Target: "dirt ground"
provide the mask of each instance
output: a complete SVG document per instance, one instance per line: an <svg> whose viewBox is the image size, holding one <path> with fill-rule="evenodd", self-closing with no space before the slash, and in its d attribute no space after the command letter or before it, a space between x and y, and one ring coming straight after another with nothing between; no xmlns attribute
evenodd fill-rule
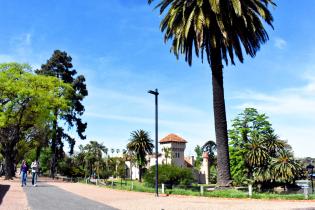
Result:
<svg viewBox="0 0 315 210"><path fill-rule="evenodd" d="M240 199L231 199L211 198L186 196L155 197L154 194L146 193L122 191L99 187L91 185L55 182L50 184L57 186L63 189L84 197L94 200L119 209L132 210L227 210L231 209L236 210L309 210L315 210L315 201L288 201L268 200Z"/></svg>
<svg viewBox="0 0 315 210"><path fill-rule="evenodd" d="M27 199L25 194L23 191L19 178L15 178L14 180L5 180L1 176L0 181L0 210L29 210L27 203Z"/></svg>

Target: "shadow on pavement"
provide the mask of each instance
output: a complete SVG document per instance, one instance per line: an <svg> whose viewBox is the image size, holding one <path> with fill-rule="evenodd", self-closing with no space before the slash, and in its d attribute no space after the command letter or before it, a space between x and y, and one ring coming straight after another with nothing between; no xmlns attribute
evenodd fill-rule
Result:
<svg viewBox="0 0 315 210"><path fill-rule="evenodd" d="M5 195L8 191L10 187L10 185L0 185L0 206L2 203L3 199Z"/></svg>
<svg viewBox="0 0 315 210"><path fill-rule="evenodd" d="M308 207L304 208L295 208L291 210L315 210L315 207Z"/></svg>
<svg viewBox="0 0 315 210"><path fill-rule="evenodd" d="M54 187L50 185L46 185L45 183L45 185L39 184L38 183L36 187L31 185L28 185L23 188L37 188L50 187Z"/></svg>

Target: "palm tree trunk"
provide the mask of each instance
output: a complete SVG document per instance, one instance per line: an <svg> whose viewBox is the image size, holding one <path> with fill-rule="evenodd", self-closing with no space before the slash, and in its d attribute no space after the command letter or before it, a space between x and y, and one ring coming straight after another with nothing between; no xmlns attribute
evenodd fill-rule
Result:
<svg viewBox="0 0 315 210"><path fill-rule="evenodd" d="M225 103L223 81L223 67L222 62L221 53L219 48L216 48L211 51L212 52L211 57L212 82L213 90L213 105L214 113L215 129L217 149L217 168L218 172L217 181L217 185L220 187L225 187L231 184L230 166L229 159L228 142L227 127L226 116Z"/></svg>
<svg viewBox="0 0 315 210"><path fill-rule="evenodd" d="M143 166L139 165L139 181L142 182L142 167Z"/></svg>

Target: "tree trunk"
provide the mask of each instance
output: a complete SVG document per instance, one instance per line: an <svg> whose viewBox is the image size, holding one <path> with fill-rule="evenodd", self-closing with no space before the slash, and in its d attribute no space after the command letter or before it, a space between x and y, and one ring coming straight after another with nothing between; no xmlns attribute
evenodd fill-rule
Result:
<svg viewBox="0 0 315 210"><path fill-rule="evenodd" d="M142 167L143 166L139 165L139 181L142 182Z"/></svg>
<svg viewBox="0 0 315 210"><path fill-rule="evenodd" d="M56 146L57 140L57 120L56 118L53 122L52 140L51 149L52 153L51 156L50 173L51 178L55 179L53 178L55 178L56 161L57 161L56 158L56 148L57 144ZM55 112L55 116L57 119L57 115Z"/></svg>
<svg viewBox="0 0 315 210"><path fill-rule="evenodd" d="M40 155L41 151L41 146L37 146L39 147L36 147L36 155L35 159L38 160L39 160Z"/></svg>
<svg viewBox="0 0 315 210"><path fill-rule="evenodd" d="M212 49L211 62L212 77L213 95L214 120L215 124L215 129L217 149L217 168L218 172L217 181L217 185L220 187L225 187L230 186L231 182L230 168L229 157L228 142L227 127L226 116L225 103L223 81L223 68L221 55L220 48L215 48L217 49Z"/></svg>
<svg viewBox="0 0 315 210"><path fill-rule="evenodd" d="M11 179L15 176L14 158L15 157L14 148L12 148L15 146L10 143L6 144L4 144L4 157L5 161L4 164L5 178L6 180Z"/></svg>

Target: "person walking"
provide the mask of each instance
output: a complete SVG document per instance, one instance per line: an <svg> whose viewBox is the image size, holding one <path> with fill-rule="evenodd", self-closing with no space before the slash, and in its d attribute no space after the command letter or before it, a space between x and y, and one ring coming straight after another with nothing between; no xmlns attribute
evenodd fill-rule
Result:
<svg viewBox="0 0 315 210"><path fill-rule="evenodd" d="M21 184L22 188L24 186L26 186L27 177L28 167L25 160L23 160L21 166L20 170L21 180Z"/></svg>
<svg viewBox="0 0 315 210"><path fill-rule="evenodd" d="M39 164L38 160L34 160L36 161L33 161L31 165L32 179L32 185L36 187L37 185L37 180L39 169Z"/></svg>

